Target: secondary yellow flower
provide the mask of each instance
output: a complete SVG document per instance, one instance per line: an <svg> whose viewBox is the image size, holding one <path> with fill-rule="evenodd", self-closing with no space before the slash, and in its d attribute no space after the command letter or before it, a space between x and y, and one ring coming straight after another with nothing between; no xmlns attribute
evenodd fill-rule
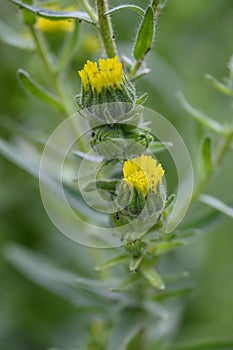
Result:
<svg viewBox="0 0 233 350"><path fill-rule="evenodd" d="M69 19L63 20L52 20L42 17L38 17L36 24L36 28L44 32L47 32L52 33L61 31L66 32L71 32L74 28L74 20ZM63 10L67 12L76 10L73 8L75 7L67 7L63 9L62 9L58 6L46 6L46 9L51 10L59 11Z"/></svg>
<svg viewBox="0 0 233 350"><path fill-rule="evenodd" d="M100 94L103 88L108 90L112 87L117 90L120 90L124 75L122 65L118 60L117 55L113 58L103 59L99 59L98 64L99 62L99 68L96 62L92 62L88 60L84 66L83 70L78 71L80 77L85 91L87 91L91 87L92 91L96 90Z"/></svg>
<svg viewBox="0 0 233 350"><path fill-rule="evenodd" d="M140 191L146 196L150 188L153 192L157 192L156 191L158 184L162 182L162 178L164 174L164 170L160 164L157 165L157 161L150 156L144 155L139 156L141 157L134 158L130 160L125 161L123 167L124 180L131 184L135 188Z"/></svg>

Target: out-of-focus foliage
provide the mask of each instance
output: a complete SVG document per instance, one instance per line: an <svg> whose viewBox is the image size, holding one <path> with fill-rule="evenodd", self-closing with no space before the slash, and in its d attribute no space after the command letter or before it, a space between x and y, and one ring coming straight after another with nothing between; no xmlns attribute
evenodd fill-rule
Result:
<svg viewBox="0 0 233 350"><path fill-rule="evenodd" d="M37 181L1 156L0 171L0 241L1 245L0 262L0 348L7 350L59 348L70 349L82 349L82 344L89 340L91 349L104 349L104 343L111 323L105 323L109 312L103 305L104 297L96 284L97 294L93 295L85 284L85 278L98 279L93 266L101 263L99 251L80 246L61 235L50 222L44 210L40 199ZM232 100L216 91L203 77L207 72L220 80L228 74L226 64L232 55L233 3L228 0L173 0L168 1L159 21L159 29L154 47L147 60L151 72L136 83L138 90L150 92L147 105L164 115L174 124L184 138L191 153L195 169L201 173L203 168L197 162L197 156L201 151L200 141L204 135L204 130L181 108L176 93L181 90L192 104L215 118L219 123L232 121ZM228 337L232 335L233 313L233 296L232 219L220 214L214 225L203 224L205 228L196 227L197 234L192 243L165 255L160 263L160 270L166 273L189 271L194 284L193 291L184 297L170 302L171 313L166 322L157 325L161 336L169 332L176 342L215 337ZM16 77L18 67L33 74L32 78L50 90L50 83L26 30L22 23L21 12L7 1L1 1L1 34L9 26L12 32L7 42L1 42L0 72L1 76L0 97L1 114L0 133L3 138L18 140L25 135L42 142L63 118L64 114L26 94ZM68 83L69 89L66 94L74 97L79 90L80 82L77 73L87 58L96 59L102 53L95 30L84 22L78 25L78 40L72 43L78 47L64 71L63 79ZM135 34L135 25L140 21L140 14L127 8L111 14L121 55L129 51L133 56L133 47L129 48L128 43ZM232 152L208 187L213 195L233 205L232 178L233 157ZM60 44L65 38L65 33L47 33L51 48L59 55ZM40 262L52 262L55 266L46 284L40 280ZM121 322L119 318L110 344L114 350L118 333L122 336ZM65 274L69 269L77 276L82 287L78 294L74 293L79 281L72 281L72 275ZM126 320L133 320L136 316L126 309L123 314ZM33 253L34 264L31 269L27 259ZM197 213L205 211L204 204L198 204ZM145 8L145 2L135 0L134 4ZM64 274L56 275L56 266L63 270ZM111 8L120 4L116 1L110 1ZM216 145L215 134L209 133L213 141ZM173 180L168 178L168 187L173 185ZM122 273L121 268L117 268L116 277ZM110 299L108 308L115 309ZM165 155L161 154L161 162L165 161ZM208 152L208 140L204 152ZM73 102L72 112L77 109ZM114 322L114 311L112 311L112 322ZM19 37L19 27L23 30ZM35 276L29 276L32 270ZM157 349L155 344L150 349ZM89 299L89 305L84 304ZM14 36L13 29L18 35ZM170 171L174 170L171 164Z"/></svg>

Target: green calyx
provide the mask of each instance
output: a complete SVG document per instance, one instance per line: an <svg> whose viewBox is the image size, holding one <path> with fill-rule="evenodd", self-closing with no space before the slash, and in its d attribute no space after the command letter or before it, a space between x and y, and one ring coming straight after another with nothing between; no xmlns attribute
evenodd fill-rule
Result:
<svg viewBox="0 0 233 350"><path fill-rule="evenodd" d="M90 143L93 150L99 155L103 157L107 160L116 159L114 158L123 159L128 159L134 155L142 154L149 146L152 141L154 140L152 135L148 131L132 125L126 124L114 124L113 126L106 124L93 128L92 137Z"/></svg>
<svg viewBox="0 0 233 350"><path fill-rule="evenodd" d="M119 212L124 216L131 218L139 218L143 220L149 219L153 220L154 224L158 221L164 208L166 201L166 187L162 184L158 185L156 193L150 190L147 196L146 196L140 191L131 186L127 181L122 181L117 184L116 190L117 198L120 208Z"/></svg>

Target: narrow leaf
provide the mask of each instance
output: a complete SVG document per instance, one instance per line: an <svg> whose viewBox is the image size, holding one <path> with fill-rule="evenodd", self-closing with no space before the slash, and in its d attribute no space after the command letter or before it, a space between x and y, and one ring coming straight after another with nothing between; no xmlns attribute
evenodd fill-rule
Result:
<svg viewBox="0 0 233 350"><path fill-rule="evenodd" d="M26 9L31 12L39 16L53 20L57 20L74 19L87 22L87 23L96 24L94 23L86 12L78 11L69 11L71 12L65 11L59 11L49 10L44 8L40 8L26 4L18 0L7 0L17 5L21 8Z"/></svg>
<svg viewBox="0 0 233 350"><path fill-rule="evenodd" d="M145 93L137 99L136 103L137 105L142 104L146 101L148 97L148 93Z"/></svg>
<svg viewBox="0 0 233 350"><path fill-rule="evenodd" d="M20 33L21 32L15 30L0 20L0 40L9 45L15 47L22 49L26 49L31 50L35 48L35 46L31 38L26 36L26 34Z"/></svg>
<svg viewBox="0 0 233 350"><path fill-rule="evenodd" d="M117 256L107 261L100 265L95 267L95 271L97 272L105 270L120 264L124 262L128 257L126 254L120 254L122 255L117 255Z"/></svg>
<svg viewBox="0 0 233 350"><path fill-rule="evenodd" d="M207 116L202 112L198 110L197 110L190 105L181 92L178 94L178 98L181 104L185 111L189 114L199 122L207 127L212 130L218 133L224 133L225 129L224 128L221 124Z"/></svg>
<svg viewBox="0 0 233 350"><path fill-rule="evenodd" d="M233 96L233 89L232 89L226 85L224 83L220 82L212 76L210 74L206 74L205 77L209 83L219 91L224 94L226 95Z"/></svg>
<svg viewBox="0 0 233 350"><path fill-rule="evenodd" d="M199 197L199 201L208 205L218 210L228 216L232 218L233 218L233 207L231 207L227 205L218 199L212 196L204 194L201 194Z"/></svg>
<svg viewBox="0 0 233 350"><path fill-rule="evenodd" d="M132 257L129 264L129 268L130 272L134 272L138 270L138 268L140 265L142 261L144 256L142 255L139 257Z"/></svg>
<svg viewBox="0 0 233 350"><path fill-rule="evenodd" d="M36 151L33 146L34 145L28 144L28 149L30 146L30 155L27 151L25 145L21 150L20 145L14 145L2 139L0 139L0 153L8 159L35 177L38 177L39 171L40 156Z"/></svg>
<svg viewBox="0 0 233 350"><path fill-rule="evenodd" d="M206 137L204 140L203 146L202 149L203 163L205 171L206 174L211 173L212 169L212 141L210 137Z"/></svg>
<svg viewBox="0 0 233 350"><path fill-rule="evenodd" d="M162 142L164 143L158 142L152 142L154 143L150 144L150 151L155 154L158 153L165 151L169 148L173 146L173 143L169 142Z"/></svg>
<svg viewBox="0 0 233 350"><path fill-rule="evenodd" d="M202 233L206 228L207 226L215 224L222 218L223 214L223 213L215 209L212 209L210 213L205 214L204 216L198 217L188 222L179 233L179 237L185 237Z"/></svg>
<svg viewBox="0 0 233 350"><path fill-rule="evenodd" d="M176 197L175 194L173 194L169 196L165 204L165 205L164 209L168 208L174 201Z"/></svg>
<svg viewBox="0 0 233 350"><path fill-rule="evenodd" d="M135 5L129 4L123 4L125 5L120 5L109 10L105 13L107 15L120 10L123 9L128 9L137 11L137 12L143 16L145 12L144 11L141 7Z"/></svg>
<svg viewBox="0 0 233 350"><path fill-rule="evenodd" d="M92 181L90 182L82 188L83 191L88 192L95 191L93 190L99 189L104 190L115 191L116 190L116 186L119 181L118 179L114 180L106 180Z"/></svg>
<svg viewBox="0 0 233 350"><path fill-rule="evenodd" d="M141 24L140 25L135 44L134 49L134 56L137 61L138 61L142 60L147 53L148 53L152 46L154 35L155 27L154 18L154 14L153 10L151 6L150 5L146 11L146 12Z"/></svg>
<svg viewBox="0 0 233 350"><path fill-rule="evenodd" d="M0 138L0 153L15 164L23 169L36 178L38 178L39 174L39 166L41 158L41 154L37 150L33 144L24 140L20 139L16 145L10 143ZM106 215L97 212L86 205L79 192L64 183L63 187L67 197L73 208L83 215L87 217L91 217L95 222L104 225L109 221ZM57 185L56 181L53 177L48 170L48 174L43 174L40 179L44 184L48 186L50 190L54 191L59 199L60 194L59 190L57 193Z"/></svg>
<svg viewBox="0 0 233 350"><path fill-rule="evenodd" d="M210 338L208 339L199 339L201 340L196 339L192 341L191 340L187 342L172 346L167 350L215 350L213 349L220 350L225 350L223 349L229 350L233 348L233 338Z"/></svg>
<svg viewBox="0 0 233 350"><path fill-rule="evenodd" d="M110 340L106 350L124 350L128 349L128 344L134 337L150 320L150 316L144 310L127 308L121 311L115 324L112 331Z"/></svg>
<svg viewBox="0 0 233 350"><path fill-rule="evenodd" d="M155 254L159 256L166 253L172 249L174 248L182 245L182 242L180 241L162 241L164 242L160 242L155 245Z"/></svg>
<svg viewBox="0 0 233 350"><path fill-rule="evenodd" d="M77 150L76 152L75 150L73 154L78 157L82 159L88 160L88 161L96 163L100 163L103 159L103 157L98 156L84 153L84 152Z"/></svg>
<svg viewBox="0 0 233 350"><path fill-rule="evenodd" d="M155 298L158 301L162 301L167 299L170 298L177 297L175 298L182 296L191 292L194 288L191 284L190 286L183 287L176 289L172 289L167 291L163 291L163 292L156 295Z"/></svg>
<svg viewBox="0 0 233 350"><path fill-rule="evenodd" d="M34 96L38 98L44 102L51 104L62 112L64 112L64 108L57 98L38 84L36 81L34 81L26 71L20 68L17 72L17 76L22 87L28 92Z"/></svg>
<svg viewBox="0 0 233 350"><path fill-rule="evenodd" d="M3 254L6 259L25 276L35 283L61 296L78 305L83 304L79 297L83 298L83 301L94 306L96 302L102 301L104 304L109 299L122 299L122 295L118 293L118 294L108 291L108 284L102 281L85 278L77 275L54 264L55 263L45 256L35 252L25 247L18 244L9 243L4 247ZM91 297L82 292L84 289L91 293Z"/></svg>
<svg viewBox="0 0 233 350"><path fill-rule="evenodd" d="M142 264L140 270L144 276L149 282L152 286L158 289L162 289L161 290L165 289L165 285L161 277L160 276L153 267L150 266L145 264Z"/></svg>

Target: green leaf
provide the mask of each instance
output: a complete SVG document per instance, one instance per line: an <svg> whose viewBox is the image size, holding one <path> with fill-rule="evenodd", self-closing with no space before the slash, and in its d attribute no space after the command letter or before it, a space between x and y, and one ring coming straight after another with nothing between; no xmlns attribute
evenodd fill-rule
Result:
<svg viewBox="0 0 233 350"><path fill-rule="evenodd" d="M44 102L52 105L64 113L64 108L63 106L56 97L42 87L35 81L34 81L26 71L22 69L18 69L17 74L17 76L22 87L28 92L34 96L38 98Z"/></svg>
<svg viewBox="0 0 233 350"><path fill-rule="evenodd" d="M14 145L2 139L0 139L0 153L8 159L35 177L38 177L39 173L39 170L40 156L35 149L33 145L25 143L22 146L22 143L18 145Z"/></svg>
<svg viewBox="0 0 233 350"><path fill-rule="evenodd" d="M186 342L179 345L175 345L169 348L168 350L215 350L213 349L221 350L225 350L223 349L229 350L233 348L233 338L209 338L207 339L203 339L197 340L197 339Z"/></svg>
<svg viewBox="0 0 233 350"><path fill-rule="evenodd" d="M158 274L154 268L146 264L142 264L140 270L144 276L149 282L152 286L156 288L161 290L165 289L165 285L162 279L159 274Z"/></svg>
<svg viewBox="0 0 233 350"><path fill-rule="evenodd" d="M176 297L174 298L180 297L187 294L191 292L194 288L193 286L188 286L186 287L182 287L177 289L173 289L166 291L160 293L155 296L155 300L157 301L161 301L166 300L166 299Z"/></svg>
<svg viewBox="0 0 233 350"><path fill-rule="evenodd" d="M114 299L125 300L124 295L115 293L108 291L109 282L107 283L97 280L90 279L78 276L72 272L65 270L59 266L55 265L54 262L46 257L18 244L9 243L4 246L3 253L4 257L18 270L25 276L35 283L57 294L78 306L82 305L83 302L84 305L93 307L103 305L109 300ZM91 298L87 292L91 293Z"/></svg>
<svg viewBox="0 0 233 350"><path fill-rule="evenodd" d="M145 15L140 25L135 44L134 49L134 56L137 61L141 61L150 50L152 46L154 35L155 27L154 14L153 10L151 6L149 6L146 11Z"/></svg>
<svg viewBox="0 0 233 350"><path fill-rule="evenodd" d="M221 82L220 82L212 76L210 74L206 74L205 77L209 83L219 91L224 94L226 95L233 96L233 89Z"/></svg>
<svg viewBox="0 0 233 350"><path fill-rule="evenodd" d="M128 349L128 345L133 338L137 335L140 330L146 326L151 318L148 313L140 309L126 308L121 311L113 328L111 337L108 345L106 349L109 350L124 350Z"/></svg>
<svg viewBox="0 0 233 350"><path fill-rule="evenodd" d="M145 93L137 99L136 104L139 105L145 103L145 101L146 101L148 97L148 93Z"/></svg>
<svg viewBox="0 0 233 350"><path fill-rule="evenodd" d="M120 5L109 10L104 14L107 15L120 10L123 9L128 9L137 11L137 12L143 16L145 12L144 11L141 7L135 5L129 4L123 4L125 5Z"/></svg>
<svg viewBox="0 0 233 350"><path fill-rule="evenodd" d="M15 30L0 20L0 39L5 43L11 46L16 47L22 49L26 49L31 50L35 48L35 46L32 39L31 38L26 36L26 34L20 33L21 32Z"/></svg>
<svg viewBox="0 0 233 350"><path fill-rule="evenodd" d="M23 169L36 178L38 178L39 174L39 166L41 158L41 155L34 146L33 144L21 139L19 140L17 145L12 144L0 138L0 153L15 164ZM97 212L86 205L80 193L72 188L68 185L64 183L63 187L67 197L73 208L86 217L91 217L97 224L97 222L105 226L108 221L108 219L106 215ZM49 174L50 170L48 170L48 174L41 174L40 180L50 188L50 190L54 191L59 199L59 192L56 191L57 187L56 181L50 173Z"/></svg>
<svg viewBox="0 0 233 350"><path fill-rule="evenodd" d="M103 157L89 154L87 154L81 151L77 150L78 151L74 151L73 154L81 159L84 159L90 161L90 162L99 163L103 160Z"/></svg>
<svg viewBox="0 0 233 350"><path fill-rule="evenodd" d="M218 199L212 196L204 194L201 194L199 197L199 201L208 205L214 208L228 216L232 218L233 218L233 207L231 207L227 205Z"/></svg>
<svg viewBox="0 0 233 350"><path fill-rule="evenodd" d="M205 172L206 173L208 174L211 173L213 167L212 160L212 141L210 137L206 137L204 140L202 148L203 163Z"/></svg>
<svg viewBox="0 0 233 350"><path fill-rule="evenodd" d="M178 94L178 98L181 104L185 111L199 122L210 129L218 133L224 134L225 130L225 129L221 124L207 116L202 112L198 110L197 110L190 105L181 92Z"/></svg>
<svg viewBox="0 0 233 350"><path fill-rule="evenodd" d="M63 182L63 188L65 192L67 198L70 204L74 210L76 210L94 223L97 224L105 226L109 223L109 219L107 215L103 213L99 212L98 212L87 205L79 191L72 186L68 184ZM53 179L50 179L50 183L48 185L52 184ZM55 186L56 188L56 183ZM59 192L58 195L59 197Z"/></svg>
<svg viewBox="0 0 233 350"><path fill-rule="evenodd" d="M215 209L213 209L209 214L209 212L203 216L195 218L196 219L191 219L187 222L179 233L179 237L184 238L191 235L201 234L203 232L202 231L206 230L207 226L215 224L223 217L223 213Z"/></svg>
<svg viewBox="0 0 233 350"><path fill-rule="evenodd" d="M155 154L158 153L165 151L169 148L173 146L173 143L169 142L162 142L164 143L158 142L154 142L152 143L151 143L149 147L150 147L150 151Z"/></svg>
<svg viewBox="0 0 233 350"><path fill-rule="evenodd" d="M124 262L128 257L126 254L120 254L122 255L117 255L117 256L109 260L108 260L102 264L95 267L95 271L97 272L105 270L111 268Z"/></svg>
<svg viewBox="0 0 233 350"><path fill-rule="evenodd" d="M117 180L104 180L92 181L90 182L82 188L83 191L88 192L94 191L97 189L112 191L115 191L116 189L117 184L119 181L119 179L115 179Z"/></svg>
<svg viewBox="0 0 233 350"><path fill-rule="evenodd" d="M181 246L183 243L180 241L162 241L164 242L160 242L156 244L155 245L155 253L158 257L159 256L166 253L172 249L176 247Z"/></svg>
<svg viewBox="0 0 233 350"><path fill-rule="evenodd" d="M176 196L177 195L173 194L169 196L165 204L164 210L165 209L167 209L174 201L176 197Z"/></svg>
<svg viewBox="0 0 233 350"><path fill-rule="evenodd" d="M129 264L129 268L130 272L134 272L137 271L142 261L144 256L142 255L139 257L131 257L130 263Z"/></svg>
<svg viewBox="0 0 233 350"><path fill-rule="evenodd" d="M59 11L49 10L44 8L40 8L33 6L28 5L23 3L22 1L16 0L7 0L19 6L20 8L25 9L41 17L47 18L53 20L57 20L74 19L87 22L87 23L96 24L94 23L86 12L78 11L69 11L71 12L65 11Z"/></svg>

